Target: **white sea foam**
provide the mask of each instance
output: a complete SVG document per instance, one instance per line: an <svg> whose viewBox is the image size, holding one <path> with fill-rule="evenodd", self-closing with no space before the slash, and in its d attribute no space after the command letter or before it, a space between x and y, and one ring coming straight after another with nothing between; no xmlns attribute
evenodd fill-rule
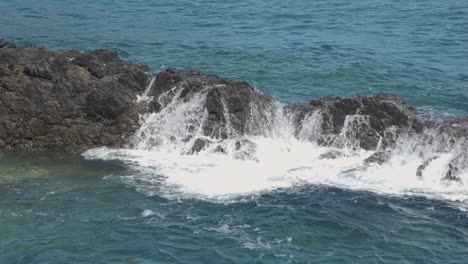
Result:
<svg viewBox="0 0 468 264"><path fill-rule="evenodd" d="M151 210L146 209L140 214L144 217L146 217L150 216L155 215L155 212Z"/></svg>
<svg viewBox="0 0 468 264"><path fill-rule="evenodd" d="M198 197L217 198L223 199L235 195L240 195L296 186L304 184L321 184L356 190L368 190L374 192L395 195L419 195L435 198L462 201L468 199L468 190L465 185L454 181L450 182L440 180L440 176L445 170L448 154L440 158L426 169L428 173L421 179L415 176L416 169L423 161L418 157L395 157L386 164L380 165L364 166L363 161L373 152L363 151L349 151L347 156L334 159L319 159L320 154L326 153L330 149L318 147L314 144L301 142L281 142L280 140L265 138L250 139L257 144L257 160L249 160L235 159L224 154L203 152L197 155L182 155L174 151L121 150L95 149L87 152L85 156L89 158L112 159L120 159L129 162L140 171L135 175L129 176L129 183L143 190L153 191L152 186L163 185L167 188L172 188L176 191ZM463 181L468 180L466 172L460 175Z"/></svg>
<svg viewBox="0 0 468 264"><path fill-rule="evenodd" d="M348 116L343 131L334 141L333 147L320 147L316 143L322 121L316 112L305 117L300 130L295 132L291 119L278 102L268 114L258 112L253 107L246 131L252 131L241 139L251 141L256 147L255 151L244 156L235 151L235 138L216 143L224 148L226 153L213 152L214 146L206 149L195 155L186 155L196 138L202 136L202 125L207 115L204 106L207 93L201 92L190 100L178 100L178 92L172 91L172 97L162 101L166 102L161 112L145 116L141 128L135 133L135 149L114 149L100 148L87 151L83 154L88 159L121 160L134 168L135 173L122 178L123 181L150 195L156 194L168 197L194 197L225 200L233 197L310 184L326 185L355 190L363 190L390 195L413 195L464 202L468 200L468 179L468 171L463 171L458 175L462 182L446 181L442 179L448 170L448 164L458 150L448 150L433 143L424 145L421 138L401 138L389 161L381 165L377 164L365 165L364 160L375 152L356 149L356 142L352 130L356 124L366 123L366 116ZM417 177L416 172L419 166L430 157L435 157L422 172L422 177ZM325 159L320 156L331 151L338 151L342 154L334 159Z"/></svg>

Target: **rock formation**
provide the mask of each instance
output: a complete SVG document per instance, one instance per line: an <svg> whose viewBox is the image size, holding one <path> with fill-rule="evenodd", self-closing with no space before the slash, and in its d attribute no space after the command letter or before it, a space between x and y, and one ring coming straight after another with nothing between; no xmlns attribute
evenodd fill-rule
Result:
<svg viewBox="0 0 468 264"><path fill-rule="evenodd" d="M199 127L188 127L186 140L194 143L188 154L196 154L216 141L239 138L234 148L250 154L255 150L255 146L243 137L247 135L258 135L269 136L280 114L288 119L280 122L290 122L296 138L314 141L319 145L340 148L375 150L375 154L365 160L366 164L383 164L398 148L398 142L408 137L418 138L414 151L424 156L424 148L419 148L418 144L426 145L436 151L455 151L446 176L447 180L456 180L458 172L467 166L467 118L461 118L445 123L438 123L420 119L415 108L406 104L401 97L385 94L365 97L339 98L329 97L311 101L308 105L282 105L273 98L260 93L247 83L233 81L216 76L203 74L197 71L184 71L172 69L157 73L151 73L148 67L121 60L114 51L100 50L84 53L76 51L52 52L40 47L30 46L17 47L14 43L0 39L0 152L46 150L82 151L94 147L104 146L116 148L126 146L141 124L140 117L144 113L159 112L173 100L189 101L198 94L205 93L204 108L206 115ZM416 173L419 177L436 157L428 157ZM192 138L196 128L201 131L197 138ZM217 145L216 151L224 153L226 149ZM335 154L322 157L329 159L341 154ZM136 99L144 95L146 99L142 101Z"/></svg>
<svg viewBox="0 0 468 264"><path fill-rule="evenodd" d="M116 53L105 50L98 50L88 53L81 53L77 51L70 51L55 53L35 46L19 47L12 43L0 39L0 151L60 150L79 151L95 146L121 146L138 126L138 110L135 103L136 96L144 91L148 80L148 67L127 62L120 60Z"/></svg>

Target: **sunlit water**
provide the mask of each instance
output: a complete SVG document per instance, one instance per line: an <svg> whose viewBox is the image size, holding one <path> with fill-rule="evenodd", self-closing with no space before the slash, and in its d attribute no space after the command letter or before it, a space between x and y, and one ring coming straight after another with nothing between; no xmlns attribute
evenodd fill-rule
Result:
<svg viewBox="0 0 468 264"><path fill-rule="evenodd" d="M419 144L415 138L401 144L399 152L385 165L362 166L363 160L373 152L345 149L345 156L335 160L318 159L331 148L318 147L313 141L314 127L308 127L299 138L292 137L286 119L276 120L266 135L246 135L257 147L253 157L238 156L233 150L235 139L222 143L228 154L212 153L209 149L191 157L183 154L194 142L151 145L155 138L162 142L175 135L181 137L186 133L184 114L201 106L203 98L199 101L177 106L174 112L148 116L136 136L134 149L94 149L77 156L54 154L12 155L0 156L0 263L465 263L468 255L468 173L461 174L463 184L440 181L449 160L456 150L442 153L436 152L429 146L421 151L440 156L424 173L423 181L413 174L422 161L421 157L407 150L404 143ZM156 71L167 67L192 68L254 83L261 92L274 96L283 102L303 102L326 95L338 96L365 95L383 91L399 94L434 118L444 118L468 113L468 26L468 5L466 1L429 1L418 3L375 1L354 2L346 1L244 1L231 4L219 1L0 1L0 36L24 44L40 44L55 50L108 48L133 61L147 64ZM202 123L203 115L194 119ZM146 100L144 93L138 100Z"/></svg>

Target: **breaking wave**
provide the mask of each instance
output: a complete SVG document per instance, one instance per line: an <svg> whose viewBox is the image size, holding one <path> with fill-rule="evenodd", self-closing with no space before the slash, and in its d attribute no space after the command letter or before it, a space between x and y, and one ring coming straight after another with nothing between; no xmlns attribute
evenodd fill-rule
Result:
<svg viewBox="0 0 468 264"><path fill-rule="evenodd" d="M160 95L157 99L162 111L142 116L142 125L135 134L129 147L125 149L115 149L101 148L89 150L82 155L89 159L120 160L135 170L133 174L117 178L148 195L161 195L168 198L185 197L226 201L230 199L252 195L282 188L292 188L308 184L326 185L355 190L364 190L387 195L413 195L461 202L468 201L468 173L466 169L459 172L457 180L450 181L445 178L455 157L468 152L464 144L455 144L429 128L419 135L404 135L398 138L390 156L381 162L369 162L369 157L382 152L381 145L374 150L362 150L355 132L368 121L365 115L348 115L340 132L325 146L318 144L323 120L319 110L307 114L298 126L295 122L297 115L286 110L287 106L275 101L266 111L252 105L242 136L230 127L230 115L225 113L227 139L222 139L218 136L204 136L203 127L209 115L205 106L209 86L188 99L181 99L181 89L175 88ZM150 100L147 91L139 100Z"/></svg>

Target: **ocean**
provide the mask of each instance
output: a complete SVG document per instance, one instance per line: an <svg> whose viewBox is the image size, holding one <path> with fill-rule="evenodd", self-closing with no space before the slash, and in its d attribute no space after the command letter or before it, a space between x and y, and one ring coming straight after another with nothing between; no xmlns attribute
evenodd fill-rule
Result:
<svg viewBox="0 0 468 264"><path fill-rule="evenodd" d="M286 122L280 122L265 136L248 138L258 145L255 161L211 153L188 156L179 154L186 146L166 144L158 148L148 147L147 138L165 134L183 137L184 112L196 112L201 103L196 100L184 103L174 102L173 112L146 116L140 130L136 149L91 149L79 155L56 153L31 153L0 155L0 263L466 263L468 253L468 171L461 175L461 183L441 181L438 175L444 170L451 153L443 153L422 180L413 175L421 160L402 145L398 156L388 164L364 168L360 165L369 152L349 149L345 158L324 161L317 158L329 149L293 138ZM304 103L326 96L363 96L386 92L399 95L420 110L422 118L444 120L468 114L468 2L461 0L408 2L375 0L355 1L336 0L324 1L202 1L71 1L67 0L19 1L0 0L0 36L21 45L40 45L56 51L73 49L83 51L106 48L117 52L122 58L147 65L155 72L168 68L191 69L251 83L259 92L277 98L279 107L284 103ZM420 142L409 140L408 145L417 147Z"/></svg>

